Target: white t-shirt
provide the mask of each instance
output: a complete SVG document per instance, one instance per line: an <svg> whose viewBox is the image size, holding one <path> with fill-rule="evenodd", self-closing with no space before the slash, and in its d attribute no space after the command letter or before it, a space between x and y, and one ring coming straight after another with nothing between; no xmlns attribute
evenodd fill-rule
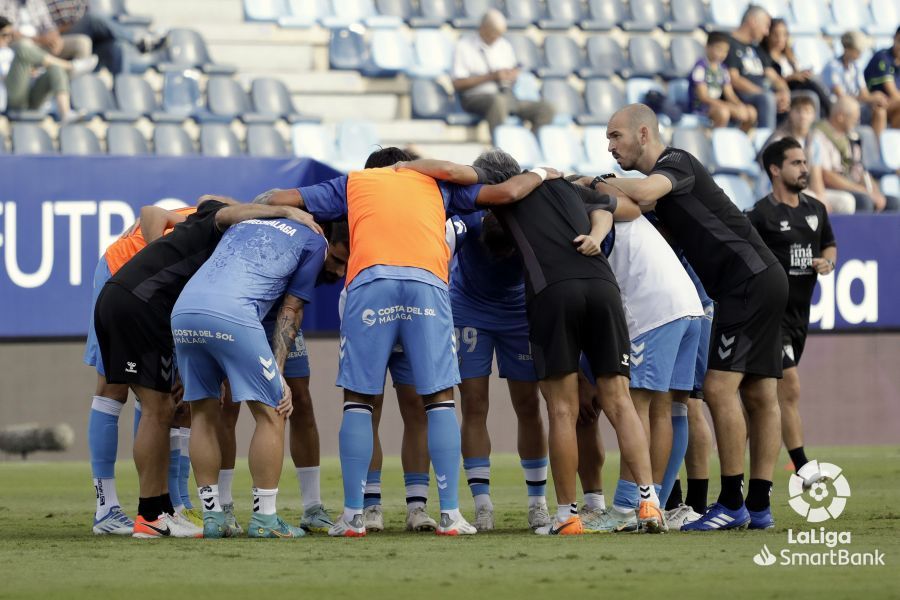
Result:
<svg viewBox="0 0 900 600"><path fill-rule="evenodd" d="M681 263L665 239L645 217L641 216L633 222L615 222L615 242L609 261L620 287L629 333L631 341L650 330L683 317L705 315L694 285Z"/></svg>
<svg viewBox="0 0 900 600"><path fill-rule="evenodd" d="M502 69L514 69L518 64L513 47L507 39L501 37L491 45L487 45L477 32L460 37L455 49L451 77L456 80L485 74ZM490 81L478 85L463 92L464 95L496 94L500 91L496 82Z"/></svg>

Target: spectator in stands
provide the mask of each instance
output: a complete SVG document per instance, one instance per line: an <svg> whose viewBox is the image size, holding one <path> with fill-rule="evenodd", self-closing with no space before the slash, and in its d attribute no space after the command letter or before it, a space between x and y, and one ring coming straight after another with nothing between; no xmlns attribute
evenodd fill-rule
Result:
<svg viewBox="0 0 900 600"><path fill-rule="evenodd" d="M163 39L143 29L125 27L110 18L91 13L88 0L47 0L47 7L55 24L64 35L81 34L89 37L100 60L100 64L114 74L125 71L125 45L131 45L141 52L149 52L159 47Z"/></svg>
<svg viewBox="0 0 900 600"><path fill-rule="evenodd" d="M6 17L12 25L14 30L14 41L23 38L30 38L38 46L46 50L56 57L68 60L86 58L92 54L92 46L90 38L86 35L76 34L62 35L55 25L44 0L0 0L0 16Z"/></svg>
<svg viewBox="0 0 900 600"><path fill-rule="evenodd" d="M830 101L830 97L824 86L811 69L798 65L791 46L789 34L785 20L781 18L774 18L771 23L768 33L760 45L760 55L766 69L774 70L773 76L777 76L787 84L790 90L803 90L814 93L819 99L819 105L821 116L827 118Z"/></svg>
<svg viewBox="0 0 900 600"><path fill-rule="evenodd" d="M57 109L61 122L67 122L80 118L79 114L71 113L69 98L69 75L75 76L93 70L97 63L96 57L68 61L56 57L36 45L32 40L21 37L15 42L15 31L9 19L0 15L0 47L10 46L15 54L6 76L7 110L35 110L40 108L49 95L53 95L57 102ZM45 71L32 81L32 72L41 66Z"/></svg>
<svg viewBox="0 0 900 600"><path fill-rule="evenodd" d="M725 62L729 70L732 86L742 101L752 105L756 108L759 126L773 129L776 124L777 115L788 111L790 102L790 93L787 83L772 69L766 69L760 55L758 44L769 32L770 18L765 9L751 4L744 13L740 27L732 33L729 52Z"/></svg>
<svg viewBox="0 0 900 600"><path fill-rule="evenodd" d="M552 121L554 114L553 106L547 102L518 100L511 91L519 73L518 64L511 44L503 37L507 27L505 18L499 10L491 9L485 13L478 31L461 37L456 47L451 75L455 91L460 95L462 109L481 116L487 120L491 130L504 123L510 114L515 115L530 122L534 131Z"/></svg>
<svg viewBox="0 0 900 600"><path fill-rule="evenodd" d="M877 136L886 128L888 99L883 91L870 92L866 86L865 78L862 70L857 63L861 55L868 46L868 40L863 34L857 31L850 31L842 35L841 40L844 52L841 56L830 61L823 70L822 78L831 93L837 98L847 95L855 98L860 102L861 112L861 122L871 125Z"/></svg>
<svg viewBox="0 0 900 600"><path fill-rule="evenodd" d="M700 58L692 69L689 81L689 104L691 112L709 117L714 127L727 127L732 120L738 122L742 130L747 132L756 125L757 115L755 107L742 103L733 89L728 71L723 63L730 49L729 36L720 32L711 32L707 39L705 57Z"/></svg>
<svg viewBox="0 0 900 600"><path fill-rule="evenodd" d="M879 92L885 95L888 101L887 110L887 120L891 128L900 128L900 27L897 28L892 47L881 50L875 53L865 69L864 74L868 90L873 93Z"/></svg>
<svg viewBox="0 0 900 600"><path fill-rule="evenodd" d="M813 129L809 154L811 164L822 168L823 185L827 189L845 190L855 197L856 212L866 212L897 211L900 207L900 201L895 197L882 195L876 180L866 171L862 158L861 145L855 131L859 118L860 110L858 100L845 95L833 105L829 119L817 123Z"/></svg>

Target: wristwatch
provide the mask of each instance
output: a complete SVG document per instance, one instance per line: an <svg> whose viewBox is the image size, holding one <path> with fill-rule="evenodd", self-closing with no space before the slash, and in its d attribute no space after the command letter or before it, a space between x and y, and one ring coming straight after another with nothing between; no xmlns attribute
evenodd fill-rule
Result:
<svg viewBox="0 0 900 600"><path fill-rule="evenodd" d="M597 183L604 182L605 184L605 180L609 178L614 178L616 177L615 173L605 173L607 174L597 176L593 179L589 185L590 188L595 190Z"/></svg>

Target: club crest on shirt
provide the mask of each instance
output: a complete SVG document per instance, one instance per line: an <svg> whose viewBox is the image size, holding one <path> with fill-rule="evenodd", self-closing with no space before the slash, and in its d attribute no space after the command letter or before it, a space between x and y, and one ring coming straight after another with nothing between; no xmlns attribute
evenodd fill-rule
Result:
<svg viewBox="0 0 900 600"><path fill-rule="evenodd" d="M811 229L816 232L819 223L817 215L810 215L806 217L806 221Z"/></svg>
<svg viewBox="0 0 900 600"><path fill-rule="evenodd" d="M788 220L783 220L779 222L780 226L780 231L783 232L790 231L791 229L790 225Z"/></svg>

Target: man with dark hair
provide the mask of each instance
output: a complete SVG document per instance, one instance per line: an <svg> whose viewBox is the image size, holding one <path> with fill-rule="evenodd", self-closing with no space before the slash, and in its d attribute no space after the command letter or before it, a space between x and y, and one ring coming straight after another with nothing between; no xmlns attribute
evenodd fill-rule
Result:
<svg viewBox="0 0 900 600"><path fill-rule="evenodd" d="M769 497L779 448L780 416L777 403L776 379L782 377L780 327L788 292L786 277L777 260L750 223L712 179L704 165L688 152L665 146L661 140L656 115L644 104L630 104L613 115L607 127L609 150L623 170L637 170L648 176L642 179L622 178L607 180L608 184L634 199L647 212L653 209L698 275L710 297L718 302L704 394L714 420L721 464L722 486L719 498L701 518L684 526L682 530L711 530L749 527L766 529L772 525ZM748 429L738 398L739 388L749 417L751 476L746 505L743 498L744 452Z"/></svg>
<svg viewBox="0 0 900 600"><path fill-rule="evenodd" d="M895 33L892 46L878 51L873 55L864 71L866 84L870 92L884 94L887 98L887 117L888 125L893 128L900 128L900 26Z"/></svg>
<svg viewBox="0 0 900 600"><path fill-rule="evenodd" d="M804 451L802 429L799 410L800 384L797 368L805 345L809 321L810 303L818 275L826 275L834 271L837 254L836 243L825 207L821 202L803 193L809 181L809 172L805 155L797 140L787 137L769 145L763 152L763 165L773 187L772 193L760 200L748 214L749 219L767 245L777 257L788 277L789 287L788 301L781 327L783 350L782 354L783 378L777 383L778 398L781 409L782 437L796 471L808 462Z"/></svg>

